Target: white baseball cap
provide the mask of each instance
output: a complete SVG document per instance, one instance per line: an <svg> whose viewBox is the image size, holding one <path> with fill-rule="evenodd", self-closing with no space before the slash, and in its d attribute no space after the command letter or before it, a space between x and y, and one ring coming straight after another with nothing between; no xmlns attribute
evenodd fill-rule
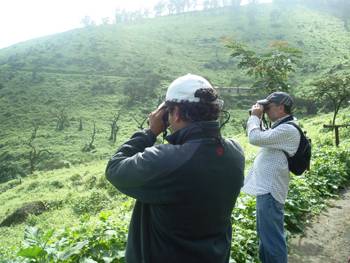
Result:
<svg viewBox="0 0 350 263"><path fill-rule="evenodd" d="M200 76L191 74L187 74L176 79L171 83L167 90L165 101L180 102L186 101L191 102L199 102L201 98L195 97L196 91L200 89L213 89L212 85L204 78Z"/></svg>

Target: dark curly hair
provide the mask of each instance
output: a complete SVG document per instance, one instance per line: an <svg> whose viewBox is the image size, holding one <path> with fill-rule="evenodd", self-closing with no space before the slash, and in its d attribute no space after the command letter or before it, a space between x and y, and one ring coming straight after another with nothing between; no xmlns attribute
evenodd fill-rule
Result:
<svg viewBox="0 0 350 263"><path fill-rule="evenodd" d="M284 105L284 112L287 114L293 114L292 110L292 106L286 105Z"/></svg>
<svg viewBox="0 0 350 263"><path fill-rule="evenodd" d="M176 105L179 109L179 113L182 120L187 121L193 122L202 121L208 121L217 120L221 111L219 103L213 103L218 97L216 90L207 88L205 89L199 89L196 91L194 96L201 100L198 102L190 102L186 101L178 102L167 101L166 104L170 113L172 113Z"/></svg>

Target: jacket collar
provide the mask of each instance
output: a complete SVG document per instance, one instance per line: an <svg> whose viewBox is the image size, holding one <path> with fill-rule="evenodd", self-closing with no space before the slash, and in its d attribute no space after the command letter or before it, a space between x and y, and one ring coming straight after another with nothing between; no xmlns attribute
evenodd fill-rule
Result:
<svg viewBox="0 0 350 263"><path fill-rule="evenodd" d="M181 129L170 135L165 138L170 144L182 144L189 140L205 138L219 138L220 136L220 129L219 122L217 121L202 121L198 122L194 122L190 124L186 127Z"/></svg>

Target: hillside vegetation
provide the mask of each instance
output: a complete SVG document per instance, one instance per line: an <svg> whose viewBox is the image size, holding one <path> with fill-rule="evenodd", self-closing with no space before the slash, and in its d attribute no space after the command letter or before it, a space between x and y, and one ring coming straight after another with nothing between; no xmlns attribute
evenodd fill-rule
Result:
<svg viewBox="0 0 350 263"><path fill-rule="evenodd" d="M303 93L309 85L310 80L348 59L350 36L339 19L328 14L312 10L302 6L281 7L280 5L260 5L255 14L254 23L247 19L250 11L249 6L233 11L229 8L225 8L161 17L116 25L92 26L34 40L0 50L0 118L2 129L0 129L0 159L8 164L3 169L21 175L29 173L28 156L31 149L28 145L34 126L38 126L36 137L32 144L42 153L36 162L35 169L51 169L107 157L116 147L114 143L110 143L111 124L116 113L121 112L118 122L117 144L124 140L159 102L168 84L176 77L190 72L206 76L217 86L251 86L251 80L240 70L236 68L237 60L230 57L230 52L225 46L225 41L230 38L241 41L259 52L267 49L272 41L286 41L292 46L301 49L303 56L296 73L291 78L293 93L302 95L303 100L308 99ZM257 97L250 94L227 99L226 108L231 110L240 109L245 111ZM94 122L96 129L93 145L95 148L85 152L80 151L92 140ZM231 122L236 126L243 119L242 114L236 111L233 115L237 122Z"/></svg>
<svg viewBox="0 0 350 263"><path fill-rule="evenodd" d="M119 192L105 179L104 171L107 160L102 160L87 164L77 165L68 169L64 168L48 172L37 172L21 180L13 180L0 185L0 198L4 204L0 207L0 220L6 218L17 209L30 202L43 202L46 208L41 214L18 217L19 222L15 221L12 226L1 227L0 238L0 250L5 258L13 257L22 245L24 232L27 239L33 238L43 243L44 234L53 230L54 238L48 237L50 241L47 248L59 245L54 243L56 239L67 238L66 243L60 244L67 249L85 240L89 240L89 245L85 244L85 248L77 251L77 255L89 254L97 256L96 252L85 250L88 248L92 249L95 245L101 246L102 252L121 253L118 257L122 259L125 246L127 229L134 201ZM322 123L332 116L328 114L302 120L301 125L308 133L313 142L314 148L314 157L311 168L311 173L300 177L292 176L291 189L286 205L287 211L286 216L287 228L290 234L302 231L312 215L316 214L323 210L325 206L324 198L333 196L347 184L345 180L349 180L350 164L349 154L350 136L349 130L341 130L341 147L337 150L333 145L332 131L322 128ZM234 237L232 245L232 258L239 262L253 262L257 259L254 209L255 205L254 198L241 194L233 214ZM246 156L248 169L255 157L257 148L248 144L247 139L243 134L234 136L230 135L243 146ZM349 119L348 109L341 112L341 119ZM34 227L41 230L42 234L38 233L27 227ZM105 231L113 229L115 232L109 236ZM71 261L66 262L74 262L73 255Z"/></svg>
<svg viewBox="0 0 350 263"><path fill-rule="evenodd" d="M238 59L230 57L230 51L225 46L229 38L241 41L259 53L268 50L272 41L285 41L302 51L303 55L290 79L292 93L296 96L298 117L305 113L304 107L316 102L307 94L311 81L324 73L338 69L350 59L350 35L340 19L327 13L310 9L303 6L282 6L267 4L256 9L254 20L248 18L251 10L246 6L234 11L228 7L206 11L195 11L182 14L113 25L91 26L18 44L0 51L0 198L2 205L0 209L0 258L15 258L26 233L26 241L34 240L39 247L48 239L51 246L66 246L65 254L57 249L58 257L67 257L67 262L74 262L79 253L92 254L84 249L102 246L105 250L113 247L118 255L98 255L122 259L133 200L121 195L104 179L104 171L107 160L119 145L139 129L146 116L161 102L168 84L177 77L190 72L208 77L218 87L250 87L253 81L237 67ZM301 123L319 149L311 177L294 178L292 195L288 201L287 228L294 233L302 231L310 215L314 215L324 207L323 198L333 196L349 177L350 163L348 157L350 129L340 129L341 147L339 151L333 148L332 131L323 129L322 125L331 121L332 114L321 114L317 116L303 116ZM257 261L254 225L254 200L242 194L232 218L239 223L235 230L236 241L232 245L232 258L239 262L253 262ZM223 136L237 139L245 148L248 169L255 156L256 148L248 144L243 131L248 109L258 98L265 95L253 90L247 93L228 95L223 92L225 107L231 114L231 119L222 130ZM3 220L29 202L36 202L37 214L17 216L12 226ZM339 123L349 123L348 108L340 112ZM112 126L116 132L116 141L110 140ZM37 227L46 233L43 237L36 229L27 226ZM336 176L328 178L328 173ZM321 178L320 183L314 178ZM112 229L116 232L105 232Z"/></svg>

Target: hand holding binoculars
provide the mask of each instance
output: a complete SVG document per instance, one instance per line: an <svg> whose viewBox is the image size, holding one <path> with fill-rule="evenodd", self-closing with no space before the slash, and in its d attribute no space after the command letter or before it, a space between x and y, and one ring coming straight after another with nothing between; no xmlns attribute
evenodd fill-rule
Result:
<svg viewBox="0 0 350 263"><path fill-rule="evenodd" d="M256 116L262 115L266 112L265 111L264 105L256 103L257 104L255 104L251 107L252 108L248 110L249 116L252 115L253 112L253 115L258 115Z"/></svg>

